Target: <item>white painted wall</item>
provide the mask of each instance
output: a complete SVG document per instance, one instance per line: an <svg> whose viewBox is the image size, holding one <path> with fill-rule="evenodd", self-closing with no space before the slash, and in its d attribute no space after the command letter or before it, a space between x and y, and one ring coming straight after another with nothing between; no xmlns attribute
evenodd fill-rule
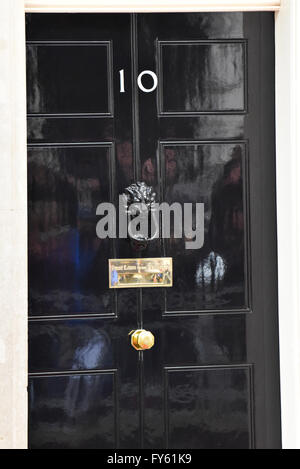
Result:
<svg viewBox="0 0 300 469"><path fill-rule="evenodd" d="M282 420L283 444L285 449L300 448L300 159L299 145L300 141L300 90L300 0L282 0L282 8L276 16L276 126L277 152L277 199L278 233L279 290L280 351L281 369Z"/></svg>
<svg viewBox="0 0 300 469"><path fill-rule="evenodd" d="M27 448L27 327L27 211L26 119L25 55L25 32L23 0L1 0L0 29L0 186L0 448Z"/></svg>

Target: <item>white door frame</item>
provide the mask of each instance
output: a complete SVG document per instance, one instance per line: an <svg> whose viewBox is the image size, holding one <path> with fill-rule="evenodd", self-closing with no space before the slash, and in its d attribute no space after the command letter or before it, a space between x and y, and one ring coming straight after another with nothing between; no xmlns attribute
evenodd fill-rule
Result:
<svg viewBox="0 0 300 469"><path fill-rule="evenodd" d="M200 11L277 11L280 9L281 0L205 0L189 0L185 2L181 0L85 0L25 0L25 11L28 12L114 12L172 12L189 11L193 12Z"/></svg>
<svg viewBox="0 0 300 469"><path fill-rule="evenodd" d="M229 1L171 0L1 0L0 31L0 238L0 299L1 303L0 318L0 448L27 448L27 226L26 107L25 42L25 12L77 12L214 11L275 11L276 37L276 107L278 238L280 350L282 405L282 428L284 448L300 448L300 342L298 338L300 319L300 169L297 152L300 137L297 131L300 120L300 94L297 86L300 70L300 46L299 42L300 16L300 0L235 0Z"/></svg>

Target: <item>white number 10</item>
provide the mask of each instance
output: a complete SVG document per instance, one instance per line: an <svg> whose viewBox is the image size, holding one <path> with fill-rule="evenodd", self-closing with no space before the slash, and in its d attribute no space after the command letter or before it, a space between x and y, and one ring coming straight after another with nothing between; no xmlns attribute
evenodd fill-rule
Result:
<svg viewBox="0 0 300 469"><path fill-rule="evenodd" d="M138 87L144 92L146 93L150 93L154 91L157 88L158 84L158 80L157 75L153 72L149 70L144 70L146 71L141 72L138 77L137 80ZM152 88L145 88L142 83L142 79L144 75L148 75L151 76L153 80L153 84ZM120 77L120 93L125 93L125 76L124 69L123 69L119 71Z"/></svg>

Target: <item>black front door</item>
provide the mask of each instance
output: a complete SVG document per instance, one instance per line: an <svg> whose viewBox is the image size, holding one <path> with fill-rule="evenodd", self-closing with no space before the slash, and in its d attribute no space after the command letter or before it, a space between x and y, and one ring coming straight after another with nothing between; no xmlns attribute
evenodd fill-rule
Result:
<svg viewBox="0 0 300 469"><path fill-rule="evenodd" d="M32 448L280 448L280 422L277 313L274 102L274 17L268 13L191 14L27 14L29 258L29 440ZM197 249L185 249L190 237L154 240L139 254L127 239L99 239L96 234L98 204L102 202L118 203L118 197L131 183L141 181L154 188L159 202L204 204L204 245ZM108 259L170 257L173 261L173 287L109 289ZM131 346L129 332L136 329L145 329L153 333L156 342L152 350L138 351Z"/></svg>

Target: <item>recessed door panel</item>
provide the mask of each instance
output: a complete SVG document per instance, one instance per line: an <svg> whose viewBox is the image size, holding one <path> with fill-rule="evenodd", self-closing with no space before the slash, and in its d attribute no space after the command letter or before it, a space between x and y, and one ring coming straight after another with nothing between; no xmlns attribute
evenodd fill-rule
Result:
<svg viewBox="0 0 300 469"><path fill-rule="evenodd" d="M175 258L174 269L175 289L171 292L167 292L166 311L232 310L242 310L247 308L247 266L246 262L247 238L247 224L245 198L247 187L246 168L247 164L245 143L233 142L184 142L162 143L162 171L163 199L170 204L179 202L184 210L184 204L203 203L205 207L204 244L201 249L186 249L187 233L185 239L174 239L166 240L166 254ZM193 219L194 226L196 216L194 208Z"/></svg>
<svg viewBox="0 0 300 469"><path fill-rule="evenodd" d="M241 112L245 111L245 43L240 41L232 42L227 41L219 42L213 41L209 42L203 41L183 42L158 42L159 65L160 63L159 75L161 80L160 109L161 114L183 114L204 113ZM172 77L176 76L176 81L172 83Z"/></svg>
<svg viewBox="0 0 300 469"><path fill-rule="evenodd" d="M105 269L110 252L110 241L95 239L96 207L102 201L110 201L112 189L110 182L114 155L111 146L92 146L42 147L38 146L28 149L29 225L29 274L31 279L30 298L30 315L48 315L82 313L114 314L114 305L112 297L99 273Z"/></svg>
<svg viewBox="0 0 300 469"><path fill-rule="evenodd" d="M84 448L88 449L115 448L117 444L116 429L116 381L115 372L108 372L97 375L75 375L32 378L29 383L29 388L32 398L29 402L30 416L29 436L32 449L69 449Z"/></svg>
<svg viewBox="0 0 300 469"><path fill-rule="evenodd" d="M112 83L110 76L112 69L111 54L112 56L111 46L109 42L80 43L54 42L27 43L27 93L28 113L49 115L64 114L91 114L108 115L112 113Z"/></svg>
<svg viewBox="0 0 300 469"><path fill-rule="evenodd" d="M173 448L230 449L247 449L252 446L251 423L251 407L252 403L250 394L251 384L251 369L246 367L192 368L165 368L166 415L166 429L167 447Z"/></svg>

